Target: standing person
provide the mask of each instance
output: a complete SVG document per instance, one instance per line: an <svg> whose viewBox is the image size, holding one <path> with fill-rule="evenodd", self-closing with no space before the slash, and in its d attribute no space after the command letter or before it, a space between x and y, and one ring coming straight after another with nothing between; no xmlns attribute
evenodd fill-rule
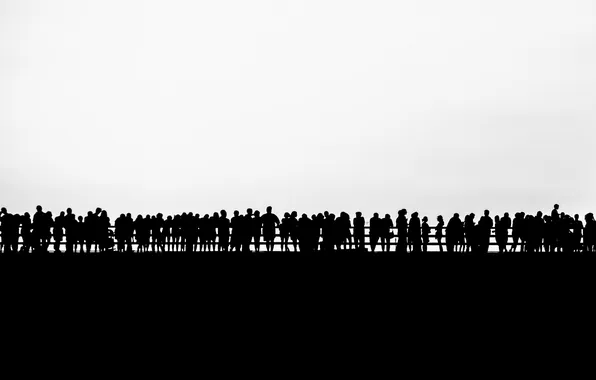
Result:
<svg viewBox="0 0 596 380"><path fill-rule="evenodd" d="M384 218L380 223L382 227L380 236L381 240L381 247L383 253L390 251L390 243L392 230L394 226L390 214L386 214Z"/></svg>
<svg viewBox="0 0 596 380"><path fill-rule="evenodd" d="M23 243L22 247L22 251L24 254L28 254L32 246L32 233L31 231L32 227L32 223L30 214L26 211L21 220L21 235Z"/></svg>
<svg viewBox="0 0 596 380"><path fill-rule="evenodd" d="M440 253L443 253L442 238L443 238L444 220L442 216L442 215L437 216L437 224L435 228L436 232L435 233L435 238L436 238Z"/></svg>
<svg viewBox="0 0 596 380"><path fill-rule="evenodd" d="M262 229L262 218L260 214L260 211L256 210L254 213L254 217L253 217L251 225L251 229L252 239L254 239L254 244L255 252L260 252L261 239Z"/></svg>
<svg viewBox="0 0 596 380"><path fill-rule="evenodd" d="M398 240L396 250L396 252L402 254L406 254L407 252L408 237L407 234L408 225L407 214L407 209L403 209L398 212L398 216L396 220L396 226L398 233Z"/></svg>
<svg viewBox="0 0 596 380"><path fill-rule="evenodd" d="M463 230L466 238L466 248L465 253L473 252L477 252L477 240L475 234L475 221L474 223L475 214L471 213L465 217L464 226Z"/></svg>
<svg viewBox="0 0 596 380"><path fill-rule="evenodd" d="M33 236L32 234L33 242L33 251L39 254L42 250L43 244L42 236L42 232L44 228L43 226L45 223L45 214L43 210L42 206L38 205L36 208L36 212L33 217L32 228L33 226ZM6 213L6 208L2 210Z"/></svg>
<svg viewBox="0 0 596 380"><path fill-rule="evenodd" d="M280 227L280 220L276 215L272 213L272 207L269 206L266 208L266 212L262 217L263 236L267 252L272 252L274 247L275 231L276 227ZM280 233L281 236L281 230Z"/></svg>
<svg viewBox="0 0 596 380"><path fill-rule="evenodd" d="M480 253L484 254L488 253L490 243L490 239L493 225L493 221L490 215L489 217L490 213L489 209L484 211L484 216L480 218L478 225L479 225L480 229L481 236L479 236L479 243Z"/></svg>
<svg viewBox="0 0 596 380"><path fill-rule="evenodd" d="M218 251L224 252L228 252L229 248L230 228L230 221L227 217L227 210L220 210L220 216L217 223L218 241Z"/></svg>
<svg viewBox="0 0 596 380"><path fill-rule="evenodd" d="M421 226L418 212L414 212L411 216L409 224L408 233L408 239L411 245L412 249L412 253L419 254L421 251Z"/></svg>
<svg viewBox="0 0 596 380"><path fill-rule="evenodd" d="M297 217L298 215L296 211L293 211L290 216L289 227L290 238L291 238L294 249L294 253L295 252L297 251L298 233L298 222Z"/></svg>
<svg viewBox="0 0 596 380"><path fill-rule="evenodd" d="M290 227L291 219L290 215L287 211L285 214L284 212L284 217L279 226L282 249L283 252L289 252L289 248L288 244L290 231ZM323 236L324 242L325 240L325 230L324 228Z"/></svg>
<svg viewBox="0 0 596 380"><path fill-rule="evenodd" d="M584 228L583 224L581 220L579 220L579 215L575 213L574 218L574 219L572 223L573 239L573 251L576 253L580 253L582 250L582 243L581 245L582 237L582 232Z"/></svg>
<svg viewBox="0 0 596 380"><path fill-rule="evenodd" d="M241 226L242 246L242 253L247 254L251 252L250 245L252 240L253 226L253 210L250 208L248 208L245 216L243 217Z"/></svg>
<svg viewBox="0 0 596 380"><path fill-rule="evenodd" d="M458 241L459 237L461 233L461 220L459 214L455 213L448 223L446 229L446 239L447 253L452 255L454 252L454 248Z"/></svg>
<svg viewBox="0 0 596 380"><path fill-rule="evenodd" d="M370 219L369 226L369 239L371 248L371 252L375 253L375 249L382 232L382 222L380 218L378 213L374 213L372 218Z"/></svg>
<svg viewBox="0 0 596 380"><path fill-rule="evenodd" d="M310 253L311 251L309 244L309 235L310 225L312 221L308 218L307 214L304 213L298 221L297 233L298 237L300 252L303 253Z"/></svg>
<svg viewBox="0 0 596 380"><path fill-rule="evenodd" d="M77 216L77 222L73 225L75 226L74 231L74 241L73 253L76 254L80 246L80 253L83 254L85 247L85 239L84 220L83 216Z"/></svg>
<svg viewBox="0 0 596 380"><path fill-rule="evenodd" d="M511 219L508 212L505 212L503 217L500 219L501 225L504 231L504 243L505 245L503 254L507 252L507 247L509 235L509 230L511 229L512 223Z"/></svg>
<svg viewBox="0 0 596 380"><path fill-rule="evenodd" d="M64 225L65 213L61 212L55 219L52 232L53 232L54 244L54 253L61 253L60 247L63 240L64 234Z"/></svg>
<svg viewBox="0 0 596 380"><path fill-rule="evenodd" d="M350 217L346 212L341 212L340 216L341 222L341 239L344 245L344 249L352 250L352 236L351 231L352 227Z"/></svg>
<svg viewBox="0 0 596 380"><path fill-rule="evenodd" d="M168 215L166 219L164 220L163 224L162 233L164 244L167 248L167 251L170 252L172 251L172 243L171 245L173 223L173 219L171 215Z"/></svg>
<svg viewBox="0 0 596 380"><path fill-rule="evenodd" d="M503 220L497 215L495 218L495 236L499 251L500 254L506 252L506 248L507 234L508 233L507 228Z"/></svg>
<svg viewBox="0 0 596 380"><path fill-rule="evenodd" d="M584 247L584 252L589 253L594 253L594 246L596 242L595 240L596 234L596 221L592 212L585 215L585 219L584 240L583 239Z"/></svg>
<svg viewBox="0 0 596 380"><path fill-rule="evenodd" d="M230 226L232 230L230 251L235 251L233 252L239 253L241 245L241 231L242 217L237 209L235 210L232 217L230 222Z"/></svg>
<svg viewBox="0 0 596 380"><path fill-rule="evenodd" d="M43 226L42 237L43 246L42 248L43 252L47 253L49 248L52 235L52 228L54 225L54 221L52 213L48 211L48 212L45 213L45 222Z"/></svg>
<svg viewBox="0 0 596 380"><path fill-rule="evenodd" d="M519 212L515 214L512 224L512 230L513 244L511 248L510 247L510 252L515 252L518 244L523 234L524 212ZM523 240L522 245L521 251L523 251Z"/></svg>
<svg viewBox="0 0 596 380"><path fill-rule="evenodd" d="M73 213L71 208L67 208L65 218L64 216L63 224L65 231L66 247L65 251L69 255L73 253L73 247L75 243L76 245L75 239L73 236L73 227L76 222L76 217Z"/></svg>
<svg viewBox="0 0 596 380"><path fill-rule="evenodd" d="M421 233L422 235L422 251L425 255L428 251L428 247L430 231L430 228L428 224L428 218L429 217L425 216L422 219Z"/></svg>
<svg viewBox="0 0 596 380"><path fill-rule="evenodd" d="M362 216L362 212L356 212L356 216L354 219L354 238L355 248L361 251L364 247L365 225L365 220Z"/></svg>
<svg viewBox="0 0 596 380"><path fill-rule="evenodd" d="M114 223L114 227L115 231L114 232L115 238L117 242L117 249L118 253L123 253L125 249L125 239L126 219L125 214L120 214L120 216L116 219Z"/></svg>

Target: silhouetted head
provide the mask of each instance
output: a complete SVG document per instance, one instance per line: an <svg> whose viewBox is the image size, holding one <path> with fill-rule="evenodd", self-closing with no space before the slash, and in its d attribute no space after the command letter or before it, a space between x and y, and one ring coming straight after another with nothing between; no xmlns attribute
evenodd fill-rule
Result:
<svg viewBox="0 0 596 380"><path fill-rule="evenodd" d="M299 214L295 211L294 210L291 214L291 218L292 217L296 218L298 215Z"/></svg>
<svg viewBox="0 0 596 380"><path fill-rule="evenodd" d="M68 215L71 215L72 213L72 209L71 208L67 208L67 210L66 211Z"/></svg>
<svg viewBox="0 0 596 380"><path fill-rule="evenodd" d="M500 220L500 218L497 214L494 219L495 219L495 222L499 222Z"/></svg>
<svg viewBox="0 0 596 380"><path fill-rule="evenodd" d="M218 219L219 218L219 214L216 212L215 211L212 217L215 219Z"/></svg>
<svg viewBox="0 0 596 380"><path fill-rule="evenodd" d="M128 218L132 218L132 217L131 213L127 213L126 216Z"/></svg>
<svg viewBox="0 0 596 380"><path fill-rule="evenodd" d="M269 206L266 208L266 211L269 215L272 211L272 208L273 207Z"/></svg>
<svg viewBox="0 0 596 380"><path fill-rule="evenodd" d="M78 220L79 222L83 222L83 217L82 216L78 216Z"/></svg>
<svg viewBox="0 0 596 380"><path fill-rule="evenodd" d="M428 217L426 216L425 215L422 219L423 222L427 222L428 221Z"/></svg>
<svg viewBox="0 0 596 380"><path fill-rule="evenodd" d="M489 210L485 210L484 213L484 215L488 217L490 215L490 211Z"/></svg>
<svg viewBox="0 0 596 380"><path fill-rule="evenodd" d="M235 215L233 216L237 216L235 217L239 216L239 211L237 210L235 210L233 214Z"/></svg>
<svg viewBox="0 0 596 380"><path fill-rule="evenodd" d="M284 214L284 218L290 218L291 215L289 214L291 213L285 212Z"/></svg>
<svg viewBox="0 0 596 380"><path fill-rule="evenodd" d="M104 211L102 211L101 216L103 217L107 217L107 213L104 209Z"/></svg>
<svg viewBox="0 0 596 380"><path fill-rule="evenodd" d="M223 218L227 217L227 212L225 210L221 210L220 213Z"/></svg>
<svg viewBox="0 0 596 380"><path fill-rule="evenodd" d="M391 219L391 218L390 214L385 214L385 219Z"/></svg>
<svg viewBox="0 0 596 380"><path fill-rule="evenodd" d="M458 218L461 216L457 213L455 213L454 216L454 218Z"/></svg>
<svg viewBox="0 0 596 380"><path fill-rule="evenodd" d="M7 213L7 209L4 207L3 206L0 210L0 213L4 213L5 215Z"/></svg>
<svg viewBox="0 0 596 380"><path fill-rule="evenodd" d="M356 216L359 217L363 216L362 215L362 213L360 212L356 212Z"/></svg>
<svg viewBox="0 0 596 380"><path fill-rule="evenodd" d="M443 218L442 215L438 215L440 216L437 216L437 220L440 222L443 222Z"/></svg>
<svg viewBox="0 0 596 380"><path fill-rule="evenodd" d="M417 218L419 214L417 213L419 212L415 212L411 215L413 218Z"/></svg>
<svg viewBox="0 0 596 380"><path fill-rule="evenodd" d="M307 219L308 218L307 214L303 213L301 217L303 219Z"/></svg>
<svg viewBox="0 0 596 380"><path fill-rule="evenodd" d="M248 216L252 216L253 210L250 208L248 208L246 212L247 217Z"/></svg>
<svg viewBox="0 0 596 380"><path fill-rule="evenodd" d="M60 217L64 217L65 216L65 212L63 211L61 212L60 213Z"/></svg>
<svg viewBox="0 0 596 380"><path fill-rule="evenodd" d="M559 205L557 204L555 204L554 207L555 210L558 210L559 209Z"/></svg>
<svg viewBox="0 0 596 380"><path fill-rule="evenodd" d="M257 217L261 216L260 215L260 210L259 212L258 210L254 212L254 216Z"/></svg>
<svg viewBox="0 0 596 380"><path fill-rule="evenodd" d="M538 211L537 213L537 217L540 218L542 218L543 214L541 211Z"/></svg>
<svg viewBox="0 0 596 380"><path fill-rule="evenodd" d="M25 212L24 215L24 217L29 219L30 218L30 214L27 212Z"/></svg>
<svg viewBox="0 0 596 380"><path fill-rule="evenodd" d="M42 206L38 205L36 208L36 209L38 212L42 212L43 208L42 210ZM4 207L3 210L5 210Z"/></svg>
<svg viewBox="0 0 596 380"><path fill-rule="evenodd" d="M329 212L328 211L324 211L324 216L327 217L329 216Z"/></svg>
<svg viewBox="0 0 596 380"><path fill-rule="evenodd" d="M508 218L509 217L509 213L507 212L506 212L503 214L505 215L503 216Z"/></svg>
<svg viewBox="0 0 596 380"><path fill-rule="evenodd" d="M120 218L125 218L125 215L124 214L120 214Z"/></svg>
<svg viewBox="0 0 596 380"><path fill-rule="evenodd" d="M469 215L471 220L473 220L475 218L475 214L473 213L472 213Z"/></svg>
<svg viewBox="0 0 596 380"><path fill-rule="evenodd" d="M374 218L378 218L379 216L379 214L378 213L374 213L373 216Z"/></svg>
<svg viewBox="0 0 596 380"><path fill-rule="evenodd" d="M102 208L98 207L97 206L95 213L97 213L98 214L102 212Z"/></svg>
<svg viewBox="0 0 596 380"><path fill-rule="evenodd" d="M577 222L579 220L579 216L580 215L576 214L575 213L574 218Z"/></svg>

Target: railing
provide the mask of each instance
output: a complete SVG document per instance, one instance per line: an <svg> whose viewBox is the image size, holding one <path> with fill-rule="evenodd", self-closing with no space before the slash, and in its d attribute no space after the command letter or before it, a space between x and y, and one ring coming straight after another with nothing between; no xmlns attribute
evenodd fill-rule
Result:
<svg viewBox="0 0 596 380"><path fill-rule="evenodd" d="M442 243L438 242L435 234L429 234L429 241L427 244L429 252L439 252L439 244L446 250L446 238L445 227L443 227ZM397 229L392 227L389 231L395 234L385 245L389 250L395 251L398 244ZM489 243L489 252L498 252L498 245L496 241L495 228L492 228ZM171 236L170 241L165 243L166 252L172 251L174 244L178 244L181 250L186 249L183 237L178 243L174 243ZM276 233L273 243L274 251L281 252L285 245L281 240L281 235ZM49 241L49 250L53 251L55 244L62 248L68 244L64 235L61 242L55 242L52 234ZM365 225L364 248L371 250L370 234L366 232L371 228ZM506 242L507 249L511 248L513 244L511 228L508 228L507 243ZM139 244L136 240L135 234L131 242L134 251L137 250ZM260 250L264 252L266 243L262 236L259 243ZM376 245L376 252L380 252L382 248L382 240L380 237ZM294 249L294 242L290 236L287 245L292 252ZM197 251L202 244L208 244L198 238L196 245ZM215 244L215 249L218 250L219 240L217 234L215 240L211 244ZM352 247L355 247L353 228L351 228L351 233ZM23 245L22 236L19 236L18 245L19 250ZM454 244L457 252L462 244L460 240ZM230 239L227 247L231 247L232 232L230 228ZM156 243L150 237L149 244L150 248ZM250 244L252 250L254 248L255 242L253 237ZM324 238L320 237L318 243L320 247ZM119 242L114 238L114 250ZM94 252L96 247L95 241L91 247ZM583 236L578 243L583 244ZM521 240L517 244L518 246L523 244ZM429 227L436 231L437 227ZM110 227L110 230L114 231L114 227ZM295 245L299 245L298 238ZM409 243L408 241L408 251L410 251ZM344 248L344 242L340 245ZM349 248L349 242L345 246Z"/></svg>

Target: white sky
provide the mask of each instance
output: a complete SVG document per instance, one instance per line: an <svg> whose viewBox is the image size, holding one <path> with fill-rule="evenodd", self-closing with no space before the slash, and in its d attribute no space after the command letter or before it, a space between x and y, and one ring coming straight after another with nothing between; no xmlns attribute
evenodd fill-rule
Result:
<svg viewBox="0 0 596 380"><path fill-rule="evenodd" d="M311 214L322 210L392 214L402 207L429 215L476 212L549 211L556 201L564 212L586 214L596 206L593 145L596 135L596 3L592 0L436 0L384 1L310 0L306 1L262 0L165 1L145 0L0 0L0 203L13 212L33 211L38 203L55 212L71 206L78 215L98 206L108 209L112 217L122 212L145 213L209 212L273 206L278 215L293 209Z"/></svg>

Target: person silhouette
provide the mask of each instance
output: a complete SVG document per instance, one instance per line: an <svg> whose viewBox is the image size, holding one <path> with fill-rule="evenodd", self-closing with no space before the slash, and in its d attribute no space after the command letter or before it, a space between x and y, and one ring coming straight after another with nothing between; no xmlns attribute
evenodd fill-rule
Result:
<svg viewBox="0 0 596 380"><path fill-rule="evenodd" d="M35 246L34 250L37 254L43 252L46 242L45 229L46 231L47 218L42 206L37 205L36 210L33 219L33 237Z"/></svg>
<svg viewBox="0 0 596 380"><path fill-rule="evenodd" d="M252 240L253 226L253 212L252 208L248 208L242 220L241 228L242 246L242 253L247 254L251 253L250 246Z"/></svg>
<svg viewBox="0 0 596 380"><path fill-rule="evenodd" d="M22 251L24 254L28 254L32 246L32 223L30 214L26 211L21 219L21 229L22 247Z"/></svg>
<svg viewBox="0 0 596 380"><path fill-rule="evenodd" d="M478 244L477 239L475 232L476 231L474 218L476 214L472 213L465 217L464 224L464 232L466 239L466 248L465 252L468 253L471 251L476 252L478 248L477 247Z"/></svg>
<svg viewBox="0 0 596 380"><path fill-rule="evenodd" d="M575 213L574 218L574 219L572 223L573 239L573 246L572 248L574 253L581 253L582 251L582 243L581 245L582 237L582 232L584 228L583 224L581 220L579 220L579 215Z"/></svg>
<svg viewBox="0 0 596 380"><path fill-rule="evenodd" d="M298 231L298 222L297 217L298 215L296 211L292 211L290 215L289 228L290 228L289 232L293 247L295 252L297 251Z"/></svg>
<svg viewBox="0 0 596 380"><path fill-rule="evenodd" d="M365 225L365 220L361 212L356 212L356 216L354 219L354 242L356 250L364 250Z"/></svg>
<svg viewBox="0 0 596 380"><path fill-rule="evenodd" d="M3 227L2 228L2 224L3 216L7 214L7 209L4 207L3 206L0 210L0 253L3 253L4 251L4 237L3 237L1 232Z"/></svg>
<svg viewBox="0 0 596 380"><path fill-rule="evenodd" d="M290 232L291 217L290 213L286 212L285 214L284 212L284 217L281 222L279 227L282 247L282 251L285 252L289 252L289 248L288 244Z"/></svg>
<svg viewBox="0 0 596 380"><path fill-rule="evenodd" d="M428 251L429 237L431 230L429 225L428 224L428 217L424 216L422 219L421 231L422 245L422 251L425 255Z"/></svg>
<svg viewBox="0 0 596 380"><path fill-rule="evenodd" d="M172 235L173 221L173 217L169 214L163 222L162 235L165 247L167 247L167 252L171 252L172 250Z"/></svg>
<svg viewBox="0 0 596 380"><path fill-rule="evenodd" d="M446 229L446 241L447 253L451 255L455 254L454 248L459 241L459 237L461 233L461 220L459 214L455 213L448 223Z"/></svg>
<svg viewBox="0 0 596 380"><path fill-rule="evenodd" d="M585 215L585 225L583 241L584 245L584 252L587 254L593 254L594 250L594 246L596 241L595 239L596 235L596 221L592 212Z"/></svg>
<svg viewBox="0 0 596 380"><path fill-rule="evenodd" d="M396 250L397 253L402 254L407 254L407 250L408 238L407 233L408 227L407 212L406 208L398 211L398 216L396 220L396 225L398 233L398 240Z"/></svg>
<svg viewBox="0 0 596 380"><path fill-rule="evenodd" d="M253 215L253 216L250 228L251 228L251 233L254 244L255 251L256 253L260 252L261 239L262 229L262 219L260 213L260 211L256 210Z"/></svg>
<svg viewBox="0 0 596 380"><path fill-rule="evenodd" d="M230 225L232 230L231 241L231 251L238 253L240 252L240 248L242 244L242 240L241 235L242 231L242 217L237 209L233 213L234 216L231 219Z"/></svg>
<svg viewBox="0 0 596 380"><path fill-rule="evenodd" d="M384 218L380 221L381 228L380 232L381 244L381 252L385 253L389 252L390 248L390 242L393 237L392 230L394 227L390 214L386 214Z"/></svg>
<svg viewBox="0 0 596 380"><path fill-rule="evenodd" d="M511 247L509 252L515 252L518 245L518 243L521 239L523 232L524 215L521 211L515 214L512 224L512 233L513 243ZM522 246L521 250L523 251L523 240L522 242Z"/></svg>
<svg viewBox="0 0 596 380"><path fill-rule="evenodd" d="M54 245L54 253L62 253L60 248L64 235L64 225L65 213L61 212L55 219L53 226L53 236L55 244Z"/></svg>
<svg viewBox="0 0 596 380"><path fill-rule="evenodd" d="M262 216L263 236L267 252L272 252L274 247L275 231L276 227L280 227L280 220L276 215L272 213L272 207L268 206L266 209L266 213Z"/></svg>
<svg viewBox="0 0 596 380"><path fill-rule="evenodd" d="M66 213L63 220L63 226L65 231L66 247L66 254L71 255L73 252L73 247L75 243L75 239L73 236L73 229L76 222L76 217L73 213L71 208L67 208Z"/></svg>
<svg viewBox="0 0 596 380"><path fill-rule="evenodd" d="M443 248L442 243L444 224L444 220L442 215L438 215L440 216L437 216L437 224L435 228L435 238L437 241L438 246L440 254L441 253L443 253Z"/></svg>
<svg viewBox="0 0 596 380"><path fill-rule="evenodd" d="M125 249L125 240L126 218L125 214L121 214L114 222L114 235L117 242L117 249L118 253L123 253Z"/></svg>
<svg viewBox="0 0 596 380"><path fill-rule="evenodd" d="M491 234L493 226L493 221L490 215L489 217L490 213L489 209L484 211L484 216L480 218L478 225L479 225L481 236L478 237L479 241L478 245L480 249L480 253L487 254L489 249L490 241Z"/></svg>
<svg viewBox="0 0 596 380"><path fill-rule="evenodd" d="M374 253L383 229L382 222L380 218L378 213L374 213L372 217L369 222L369 243L371 248L371 252Z"/></svg>
<svg viewBox="0 0 596 380"><path fill-rule="evenodd" d="M496 215L494 220L495 230L495 239L497 243L500 255L507 251L506 245L507 239L507 235L508 231L504 222L498 215Z"/></svg>
<svg viewBox="0 0 596 380"><path fill-rule="evenodd" d="M227 213L225 209L220 211L220 216L217 223L218 243L219 251L228 252L230 233L230 221L227 217Z"/></svg>
<svg viewBox="0 0 596 380"><path fill-rule="evenodd" d="M411 252L417 254L421 253L421 226L418 212L414 212L411 216L409 223L408 230L408 239L411 245Z"/></svg>

